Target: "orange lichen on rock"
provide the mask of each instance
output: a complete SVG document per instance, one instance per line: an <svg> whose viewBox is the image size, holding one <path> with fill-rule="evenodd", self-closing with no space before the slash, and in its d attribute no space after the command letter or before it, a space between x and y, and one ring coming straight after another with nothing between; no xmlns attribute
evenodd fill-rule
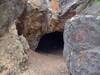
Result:
<svg viewBox="0 0 100 75"><path fill-rule="evenodd" d="M59 5L58 0L51 0L52 13L57 13L57 12L59 9Z"/></svg>

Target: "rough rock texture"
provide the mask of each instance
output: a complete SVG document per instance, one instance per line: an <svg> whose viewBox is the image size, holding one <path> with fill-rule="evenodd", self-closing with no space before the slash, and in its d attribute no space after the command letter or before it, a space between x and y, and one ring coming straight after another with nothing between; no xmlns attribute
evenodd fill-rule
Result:
<svg viewBox="0 0 100 75"><path fill-rule="evenodd" d="M18 75L25 70L25 66L27 61L26 58L27 60L26 56L27 57L24 51L23 45L21 43L18 37L15 35L8 33L10 34L7 34L4 36L0 38L0 75Z"/></svg>
<svg viewBox="0 0 100 75"><path fill-rule="evenodd" d="M90 0L86 1L82 0L83 1L78 0L79 1L73 0L71 0L67 2L63 0L62 1L62 2L61 2L57 0L51 0L51 2L48 1L50 0L28 0L26 8L24 12L23 11L23 15L21 15L22 17L20 18L19 16L19 24L17 21L18 25L17 23L17 27L19 30L19 34L24 34L24 35L28 41L29 44L31 49L35 50L37 46L39 41L42 36L43 35L47 33L58 31L61 31L62 32L64 28L64 24L66 20L74 16L75 14L76 16L76 12L75 9L83 2L82 6L83 4L83 7L85 3L86 4L88 5L89 1L92 1ZM63 9L62 7L65 7L60 3L64 2L62 3L65 3L65 6L68 7Z"/></svg>
<svg viewBox="0 0 100 75"><path fill-rule="evenodd" d="M26 67L25 66L27 62L27 55L25 53L25 49L27 49L22 46L24 46L22 41L20 41L20 39L18 35L17 34L16 28L15 21L16 20L18 16L20 16L22 12L24 9L25 4L25 0L0 0L0 75L20 75L20 73L24 71ZM28 45L27 48L28 50Z"/></svg>
<svg viewBox="0 0 100 75"><path fill-rule="evenodd" d="M100 15L100 4L96 2L95 2L91 5L89 5L84 11L83 10L81 14L89 15L93 15L97 16Z"/></svg>
<svg viewBox="0 0 100 75"><path fill-rule="evenodd" d="M9 26L10 26L13 21L14 23L14 21L17 17L18 16L21 14L24 8L24 3L23 5L24 1L20 0L9 0L11 1L7 0L1 0L0 3L0 36L1 36L7 31Z"/></svg>
<svg viewBox="0 0 100 75"><path fill-rule="evenodd" d="M73 74L71 75L100 75L100 19L98 15L98 17L94 17L90 15L85 15L87 16L76 16L74 17L66 23L64 31L64 55L66 59L66 61L68 64L69 72Z"/></svg>
<svg viewBox="0 0 100 75"><path fill-rule="evenodd" d="M60 12L61 15L65 14L67 10L68 11L70 9L76 11L78 13L83 11L86 7L94 2L94 0L59 0Z"/></svg>
<svg viewBox="0 0 100 75"><path fill-rule="evenodd" d="M25 15L23 23L24 27L22 32L28 41L31 48L31 49L35 50L37 46L39 41L42 36L43 35L47 33L57 31L58 29L58 31L62 30L63 26L61 24L61 26L56 23L59 23L59 20L52 19L51 21L50 15L47 4L46 5L45 0L44 1L44 2L41 0L42 1L36 0L28 0L28 2L26 12L26 17ZM41 3L36 3L39 2ZM52 24L51 22L52 20Z"/></svg>
<svg viewBox="0 0 100 75"><path fill-rule="evenodd" d="M34 51L37 46L39 41L42 36L43 35L47 33L58 31L63 31L64 27L64 25L65 21L75 15L76 13L75 9L76 9L78 5L77 2L74 4L74 3L63 12L65 13L61 13L59 16L58 13L58 3L55 4L57 4L57 8L54 8L55 2L56 1L50 2L53 3L52 7L50 7L50 3L49 0L0 0L0 75L20 75L26 68L25 66L27 62L27 55L25 54L25 50L26 52L29 48L28 44L29 43L30 46ZM92 0L87 0L89 1L86 1L86 4L89 3L87 2ZM72 2L77 0L69 0L72 1ZM76 6L74 8L73 5L75 5ZM55 14L57 14L56 16L54 15ZM53 12L54 10L54 14ZM16 30L17 28L17 32ZM27 44L27 40L28 42ZM69 3L70 5L70 2ZM59 8L60 10L60 7Z"/></svg>

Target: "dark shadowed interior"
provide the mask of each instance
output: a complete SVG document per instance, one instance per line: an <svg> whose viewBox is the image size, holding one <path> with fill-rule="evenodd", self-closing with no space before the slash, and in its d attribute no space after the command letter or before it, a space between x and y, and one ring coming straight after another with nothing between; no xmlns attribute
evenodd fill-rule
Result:
<svg viewBox="0 0 100 75"><path fill-rule="evenodd" d="M40 41L36 50L36 52L49 53L57 53L61 52L62 54L64 42L63 41L63 32L52 32L54 33L49 33L44 35L40 40Z"/></svg>

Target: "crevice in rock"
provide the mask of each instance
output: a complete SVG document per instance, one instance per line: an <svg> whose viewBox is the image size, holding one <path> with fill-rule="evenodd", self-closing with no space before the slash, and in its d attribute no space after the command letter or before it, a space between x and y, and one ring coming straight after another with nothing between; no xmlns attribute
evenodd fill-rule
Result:
<svg viewBox="0 0 100 75"><path fill-rule="evenodd" d="M24 26L24 22L26 15L26 7L25 7L22 13L17 19L16 23L16 27L18 35L22 35L23 34Z"/></svg>

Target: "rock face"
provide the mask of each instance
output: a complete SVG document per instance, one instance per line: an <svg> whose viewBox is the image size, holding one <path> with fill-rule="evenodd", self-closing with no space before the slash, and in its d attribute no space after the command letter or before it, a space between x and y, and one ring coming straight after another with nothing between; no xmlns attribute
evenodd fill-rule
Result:
<svg viewBox="0 0 100 75"><path fill-rule="evenodd" d="M62 32L64 28L64 25L65 21L75 15L76 15L76 11L75 10L77 7L77 1L75 0L69 0L72 1L76 1L75 5L76 5L73 9L72 5L73 7L74 3L69 7L68 6L68 10L65 11L59 15L58 14L58 9L60 9L60 7L58 7L58 3L56 2L57 5L55 9L54 7L55 5L55 1L51 1L52 5L51 6L53 7L50 7L50 3L49 0L1 0L0 3L0 52L0 75L18 75L25 70L25 65L27 61L27 56L25 53L26 50L30 48L28 47L30 46L31 50L32 48L34 51L37 46L40 39L44 34L57 31L61 31ZM86 4L88 3L86 0ZM87 0L90 1L92 0ZM56 16L54 15L57 14ZM28 40L28 44L27 42ZM29 46L27 45L29 44ZM69 3L70 5L70 2ZM52 9L54 10L51 10Z"/></svg>
<svg viewBox="0 0 100 75"><path fill-rule="evenodd" d="M0 75L21 75L19 74L25 70L25 66L27 62L27 55L25 53L25 49L28 49L28 45L27 48L24 48L23 42L19 40L22 38L18 36L17 33L15 22L16 19L18 19L16 18L20 16L24 9L25 5L25 0L1 0L0 3Z"/></svg>
<svg viewBox="0 0 100 75"><path fill-rule="evenodd" d="M76 16L74 17L66 23L64 31L64 55L69 66L68 69L69 67L69 72L73 75L100 75L100 57L99 59L100 55L100 18L98 17L94 17L90 15L85 15L87 16Z"/></svg>
<svg viewBox="0 0 100 75"><path fill-rule="evenodd" d="M27 61L27 57L24 51L23 45L21 43L18 37L13 35L14 34L9 34L11 33L7 34L6 35L6 36L1 37L0 40L1 40L0 43L0 52L1 50L0 55L0 75L18 75L25 70L25 66Z"/></svg>
<svg viewBox="0 0 100 75"><path fill-rule="evenodd" d="M0 1L0 35L2 36L8 29L8 28L11 24L16 18L16 17L20 16L20 15L22 12L24 8L24 4L22 3L25 1L19 0L13 0L7 1L9 0L2 0L4 1Z"/></svg>
<svg viewBox="0 0 100 75"><path fill-rule="evenodd" d="M65 10L65 9L63 9L60 5L59 7L60 1L56 0L51 0L51 2L48 0L28 0L27 5L27 7L25 11L24 11L22 16L23 16L24 16L22 20L22 18L21 16L21 19L19 18L20 23L19 21L18 25L19 31L21 34L25 34L24 35L28 41L29 44L31 49L35 50L37 46L40 39L44 34L57 31L61 31L62 32L64 28L64 24L66 20L72 17L76 14L75 12L75 8L76 9L78 5L76 5L77 1L75 0L74 1L72 0L68 2L68 3L63 0L61 1L65 3L65 5L69 5L70 6L66 8L66 11L63 12L62 10L60 15L58 15L60 9ZM75 3L76 7L74 7L74 10L72 6L73 6ZM86 5L89 0L86 2L84 2ZM70 5L70 4L72 1L73 3ZM22 29L22 33L21 31Z"/></svg>
<svg viewBox="0 0 100 75"><path fill-rule="evenodd" d="M23 30L22 33L23 35L24 33L24 35L28 41L29 44L31 49L34 50L35 50L37 46L40 39L44 34L56 31L60 31L61 30L62 32L63 28L63 24L58 25L60 21L56 19L52 19L52 21L50 15L51 13L49 11L49 6L48 8L47 0L28 0L26 12L26 14L24 18L23 24L24 26L22 30ZM40 3L37 3L38 2Z"/></svg>
<svg viewBox="0 0 100 75"><path fill-rule="evenodd" d="M100 15L100 11L99 7L100 9L100 4L95 2L94 3L86 8L82 13L82 14L89 15L96 15L96 16Z"/></svg>

